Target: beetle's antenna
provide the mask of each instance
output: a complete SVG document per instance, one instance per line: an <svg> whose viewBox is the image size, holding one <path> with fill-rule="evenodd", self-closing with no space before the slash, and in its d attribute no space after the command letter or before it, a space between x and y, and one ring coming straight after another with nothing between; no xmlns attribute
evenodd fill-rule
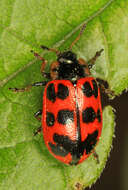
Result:
<svg viewBox="0 0 128 190"><path fill-rule="evenodd" d="M52 48L49 48L43 45L40 46L40 47L45 50L52 51L50 52L55 52L57 56L61 53L57 50Z"/></svg>
<svg viewBox="0 0 128 190"><path fill-rule="evenodd" d="M72 43L70 47L71 50L74 45L80 38L83 33L84 29L86 28L86 24L83 24L80 31L79 35L77 37Z"/></svg>

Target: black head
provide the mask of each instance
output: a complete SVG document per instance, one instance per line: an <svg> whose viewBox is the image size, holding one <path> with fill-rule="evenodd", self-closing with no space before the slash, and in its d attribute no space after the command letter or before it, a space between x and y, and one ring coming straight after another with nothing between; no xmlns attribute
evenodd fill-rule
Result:
<svg viewBox="0 0 128 190"><path fill-rule="evenodd" d="M72 81L76 81L79 77L80 78L84 77L84 71L83 67L79 64L77 59L76 54L71 51L66 51L64 52L59 54L58 57L57 62L58 60L60 67L59 65L58 75L59 79L67 79Z"/></svg>
<svg viewBox="0 0 128 190"><path fill-rule="evenodd" d="M69 64L74 62L77 61L76 54L71 51L66 51L62 53L61 52L58 56L58 59L57 59L59 63L69 63Z"/></svg>

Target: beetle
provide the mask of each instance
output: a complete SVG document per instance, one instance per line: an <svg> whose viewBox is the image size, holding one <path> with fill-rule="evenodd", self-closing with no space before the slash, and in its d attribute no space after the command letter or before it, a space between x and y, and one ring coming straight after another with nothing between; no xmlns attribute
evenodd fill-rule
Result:
<svg viewBox="0 0 128 190"><path fill-rule="evenodd" d="M55 52L57 56L57 60L52 63L50 67L50 73L44 72L45 66L47 61L37 53L33 51L31 51L38 59L42 61L41 71L44 76L50 80L35 83L23 88L8 88L15 92L22 92L30 90L34 86L45 86L43 98L43 108L35 113L35 117L40 121L41 121L42 125L35 133L35 135L43 130L44 141L50 153L57 159L66 164L75 165L82 163L92 152L98 161L98 156L95 151L95 148L100 138L102 129L102 111L100 93L100 87L105 93L114 94L110 89L106 89L104 85L98 82L95 78L91 76L91 72L90 70L95 63L96 59L100 56L104 49L97 51L94 57L87 62L81 58L78 59L76 54L72 50L73 45L78 41L84 30L86 24L84 24L81 29L79 34L75 40L72 43L68 51L61 52L55 49L49 48L45 46L40 47L44 49L53 52ZM42 118L38 117L42 114Z"/></svg>

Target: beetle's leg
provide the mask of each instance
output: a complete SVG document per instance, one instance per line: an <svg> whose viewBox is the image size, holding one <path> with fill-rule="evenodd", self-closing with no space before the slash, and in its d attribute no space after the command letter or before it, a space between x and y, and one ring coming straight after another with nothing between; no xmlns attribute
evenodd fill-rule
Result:
<svg viewBox="0 0 128 190"><path fill-rule="evenodd" d="M94 149L93 155L96 160L97 164L99 164L100 163L98 154L97 154L95 150Z"/></svg>
<svg viewBox="0 0 128 190"><path fill-rule="evenodd" d="M32 50L31 51L34 55L36 57L40 60L42 61L41 66L41 73L44 74L46 73L44 71L45 67L45 66L47 62L47 60L46 60L37 53Z"/></svg>
<svg viewBox="0 0 128 190"><path fill-rule="evenodd" d="M57 56L58 55L61 53L57 50L52 48L49 48L43 45L40 46L40 47L45 50L52 51L50 52L55 52Z"/></svg>
<svg viewBox="0 0 128 190"><path fill-rule="evenodd" d="M35 136L40 133L41 133L42 129L42 126L41 126L34 132L34 136Z"/></svg>
<svg viewBox="0 0 128 190"><path fill-rule="evenodd" d="M58 79L58 75L59 63L58 61L55 61L51 64L50 69L50 75L52 80L54 80Z"/></svg>
<svg viewBox="0 0 128 190"><path fill-rule="evenodd" d="M22 92L29 91L32 87L37 86L44 86L49 82L47 81L43 81L41 82L37 82L29 85L24 88L19 88L21 89L17 88L9 88L9 90L12 90L14 92Z"/></svg>
<svg viewBox="0 0 128 190"><path fill-rule="evenodd" d="M38 110L34 115L35 118L39 121L41 121L41 117L40 119L39 115L42 115L42 110Z"/></svg>
<svg viewBox="0 0 128 190"><path fill-rule="evenodd" d="M111 90L108 85L105 84L105 81L98 78L96 79L97 81L99 86L103 93L105 93L113 97L115 96L115 95L114 91Z"/></svg>
<svg viewBox="0 0 128 190"><path fill-rule="evenodd" d="M80 30L80 33L79 34L76 38L72 43L70 47L71 50L74 45L80 38L83 33L84 30L86 26L86 24L83 24Z"/></svg>
<svg viewBox="0 0 128 190"><path fill-rule="evenodd" d="M100 87L103 92L109 95L114 96L115 96L115 95L114 91L113 91L108 88L104 88L106 87L102 84L100 84Z"/></svg>
<svg viewBox="0 0 128 190"><path fill-rule="evenodd" d="M91 58L88 62L88 66L90 70L91 69L93 65L94 65L96 60L101 54L104 50L105 49L101 49L101 50L96 52L95 56Z"/></svg>
<svg viewBox="0 0 128 190"><path fill-rule="evenodd" d="M84 69L84 73L85 71L86 75L91 75L91 73L87 63L84 59L80 58L79 57L78 63L79 61L80 66L81 64Z"/></svg>
<svg viewBox="0 0 128 190"><path fill-rule="evenodd" d="M39 115L42 115L42 110L38 110L34 115L37 120L40 121L41 121L41 117L40 119ZM42 131L42 127L40 127L34 132L34 136L38 134Z"/></svg>

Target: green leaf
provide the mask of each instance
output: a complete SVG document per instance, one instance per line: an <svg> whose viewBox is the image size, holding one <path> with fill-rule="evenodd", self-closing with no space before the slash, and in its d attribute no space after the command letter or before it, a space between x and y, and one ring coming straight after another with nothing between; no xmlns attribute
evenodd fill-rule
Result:
<svg viewBox="0 0 128 190"><path fill-rule="evenodd" d="M23 87L35 82L44 80L40 73L40 61L37 61L30 52L31 49L40 53L48 60L47 72L52 61L56 59L54 53L43 52L39 47L43 44L49 47L56 47L61 50L67 49L78 34L80 28L83 23L88 23L84 33L78 42L73 48L73 51L86 60L88 60L94 56L97 51L103 47L104 51L97 61L95 65L92 69L92 73L94 77L99 77L108 81L110 87L118 95L128 87L128 54L126 53L128 48L127 38L128 18L128 0L100 0L96 1L90 0L82 1L84 0L69 1L65 0L43 1L39 0L35 1L1 0L0 13L0 88L0 163L0 189L5 190L36 189L41 190L46 189L51 190L78 190L76 186L80 186L80 189L89 186L94 183L101 173L105 165L111 147L114 130L114 115L111 107L107 107L103 113L103 125L102 136L99 143L96 147L96 151L99 156L100 163L98 165L92 155L84 162L77 166L67 166L54 159L49 153L44 144L42 135L33 136L33 131L37 129L39 124L32 114L42 107L42 100L43 88L34 88L29 92L15 94L7 89L10 87Z"/></svg>

